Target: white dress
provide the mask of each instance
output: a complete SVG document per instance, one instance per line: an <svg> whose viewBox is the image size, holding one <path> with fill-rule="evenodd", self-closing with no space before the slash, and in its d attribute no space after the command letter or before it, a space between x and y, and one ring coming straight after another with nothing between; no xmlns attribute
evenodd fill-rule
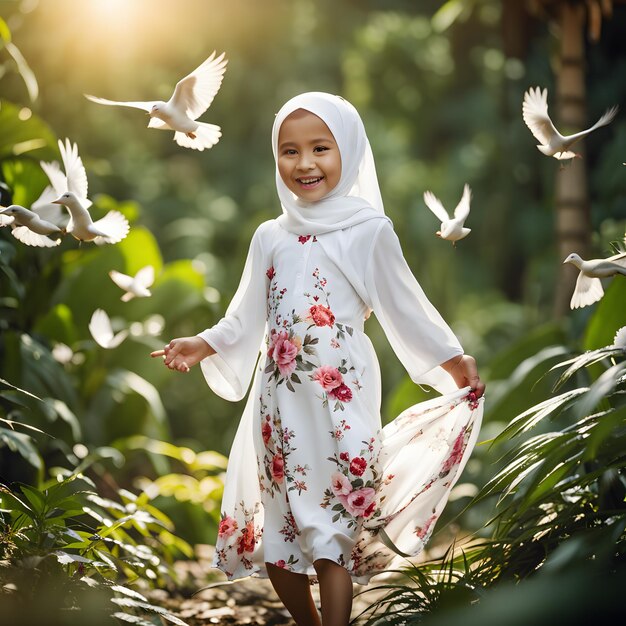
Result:
<svg viewBox="0 0 626 626"><path fill-rule="evenodd" d="M454 335L423 293L407 265L389 220L369 220L345 230L314 236L300 236L283 230L274 219L261 225L253 236L241 283L222 321L200 334L217 352L200 364L210 388L227 400L240 400L244 395L255 371L252 388L230 452L213 567L221 568L231 580L251 575L267 577L265 561L298 573L316 576L312 562L323 557L345 566L355 582L365 583L375 574L402 564L402 555L415 556L427 541L477 438L483 404L451 384L451 392L410 408L382 429L380 369L372 344L363 331L364 320L373 310L413 381L423 382L425 373L463 351Z"/></svg>

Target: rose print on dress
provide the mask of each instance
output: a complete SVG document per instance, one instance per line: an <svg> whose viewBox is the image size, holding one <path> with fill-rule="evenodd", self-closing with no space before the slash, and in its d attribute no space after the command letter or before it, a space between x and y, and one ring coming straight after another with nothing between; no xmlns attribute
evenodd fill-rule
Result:
<svg viewBox="0 0 626 626"><path fill-rule="evenodd" d="M292 571L295 564L299 562L299 559L292 554L290 554L287 561L283 559L278 560L273 564L280 568L285 569Z"/></svg>
<svg viewBox="0 0 626 626"><path fill-rule="evenodd" d="M309 328L314 325L317 326L327 326L332 327L335 321L335 316L331 310L331 309L323 305L316 304L311 306L305 318L306 321L310 321L314 323Z"/></svg>
<svg viewBox="0 0 626 626"><path fill-rule="evenodd" d="M286 464L290 455L298 449L293 446L292 440L296 437L294 430L283 427L280 418L280 411L276 407L276 414L273 418L266 413L262 419L261 432L265 448L262 460L257 458L260 470L259 475L259 484L262 493L267 492L270 497L274 498L277 492L282 493L285 484L288 484L287 492L296 490L300 493L308 489L304 478L311 469L309 465L297 464L290 472L286 472ZM263 413L267 411L267 405L261 395L260 404Z"/></svg>
<svg viewBox="0 0 626 626"><path fill-rule="evenodd" d="M314 381L320 384L324 392L322 395L322 406L327 408L329 401L335 400L333 411L341 410L345 409L344 404L350 402L353 397L352 391L344 381L343 374L355 371L354 367L347 368L347 359L342 359L339 367L324 365L316 369L314 373L309 376L310 380Z"/></svg>
<svg viewBox="0 0 626 626"><path fill-rule="evenodd" d="M385 499L385 495L377 499L377 490L381 480L378 463L378 455L375 451L375 437L362 442L365 446L357 456L350 457L349 452L343 452L327 459L337 465L337 470L331 474L331 487L325 490L323 499L319 506L326 508L334 502L331 510L336 512L332 519L333 523L342 518L347 521L348 528L356 526L360 519L374 519L380 516L380 505Z"/></svg>
<svg viewBox="0 0 626 626"><path fill-rule="evenodd" d="M242 500L234 508L233 515L229 516L226 512L222 512L215 549L214 564L225 572L229 579L233 575L228 566L236 565L233 561L235 552L237 556L236 560L247 570L253 570L253 564L250 558L262 536L262 529L255 525L254 521L260 510L261 502L256 502L248 508Z"/></svg>
<svg viewBox="0 0 626 626"><path fill-rule="evenodd" d="M237 530L238 526L237 521L233 518L223 513L222 518L219 524L218 531L218 537L223 538L228 538Z"/></svg>
<svg viewBox="0 0 626 626"><path fill-rule="evenodd" d="M277 385L284 383L289 391L295 392L294 384L301 384L301 380L295 371L310 371L315 368L315 364L306 358L305 355L316 355L315 346L319 340L306 333L304 341L292 331L283 330L279 331L272 329L269 336L267 353L268 361L264 371L267 374L271 374L270 379L274 378Z"/></svg>

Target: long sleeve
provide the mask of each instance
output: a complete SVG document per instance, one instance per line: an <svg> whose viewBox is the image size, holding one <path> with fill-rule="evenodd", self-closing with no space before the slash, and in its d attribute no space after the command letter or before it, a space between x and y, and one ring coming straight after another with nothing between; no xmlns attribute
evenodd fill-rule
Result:
<svg viewBox="0 0 626 626"><path fill-rule="evenodd" d="M264 334L266 321L266 300L269 279L266 274L271 263L269 259L268 244L269 238L262 235L268 228L268 222L259 226L252 239L238 289L230 303L224 317L215 326L198 334L202 338L217 352L201 361L201 369L208 384L215 393L227 400L237 401L243 398L248 388L258 357Z"/></svg>
<svg viewBox="0 0 626 626"><path fill-rule="evenodd" d="M451 378L439 365L457 355L463 354L463 350L457 338L427 297L412 273L404 258L398 238L389 222L383 222L377 229L370 250L365 272L365 285L373 310L383 329L393 349L414 382L450 389L456 388Z"/></svg>

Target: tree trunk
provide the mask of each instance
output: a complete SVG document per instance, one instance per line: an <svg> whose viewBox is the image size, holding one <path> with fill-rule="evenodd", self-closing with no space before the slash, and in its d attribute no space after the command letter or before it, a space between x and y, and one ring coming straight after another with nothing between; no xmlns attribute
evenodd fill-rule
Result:
<svg viewBox="0 0 626 626"><path fill-rule="evenodd" d="M562 261L573 251L587 259L590 250L591 232L584 140L580 140L573 148L584 157L573 159L557 172L555 195L555 224L559 267L555 292L554 315L561 318L569 309L569 301L573 292L578 272L570 265L562 265ZM559 19L560 33L560 57L557 78L557 126L563 135L582 130L586 123L585 50L584 35L585 15L583 5L564 2L560 7Z"/></svg>

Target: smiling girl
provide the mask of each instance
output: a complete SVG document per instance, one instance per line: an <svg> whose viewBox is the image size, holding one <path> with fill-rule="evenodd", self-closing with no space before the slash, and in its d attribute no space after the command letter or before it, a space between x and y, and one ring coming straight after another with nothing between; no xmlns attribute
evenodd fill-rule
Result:
<svg viewBox="0 0 626 626"><path fill-rule="evenodd" d="M474 359L464 353L457 339L424 294L405 261L391 221L385 216L369 142L358 112L341 97L315 92L302 94L287 102L275 117L272 139L282 216L260 225L253 237L240 285L223 319L195 337L176 338L152 356L162 356L169 369L185 372L198 362L210 387L223 398L235 401L243 398L253 377L251 390L230 454L213 565L232 580L251 575L267 577L299 626L321 624L310 591L309 577L318 577L323 626L345 626L350 618L353 582L367 583L371 577L399 565L402 554L414 556L425 546L476 441L483 409L483 391ZM431 385L444 394L411 407L382 428L380 369L373 347L362 328L372 310L413 381Z"/></svg>

